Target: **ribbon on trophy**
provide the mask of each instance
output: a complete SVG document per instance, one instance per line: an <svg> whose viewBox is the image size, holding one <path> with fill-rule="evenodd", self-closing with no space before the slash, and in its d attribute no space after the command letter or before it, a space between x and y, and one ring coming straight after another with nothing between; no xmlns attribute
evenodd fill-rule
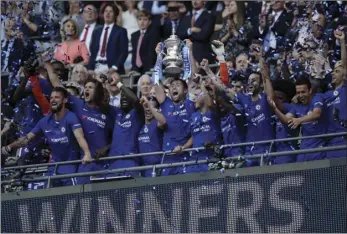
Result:
<svg viewBox="0 0 347 234"><path fill-rule="evenodd" d="M185 80L189 79L191 75L191 67L190 54L190 50L188 46L186 45L184 45L182 51L182 55L184 70L183 78L181 79Z"/></svg>
<svg viewBox="0 0 347 234"><path fill-rule="evenodd" d="M162 69L163 57L164 43L161 43L160 46L160 50L157 56L157 60L154 67L154 71L152 75L152 80L153 84L158 84L160 79L161 81L163 77L162 72L163 74Z"/></svg>

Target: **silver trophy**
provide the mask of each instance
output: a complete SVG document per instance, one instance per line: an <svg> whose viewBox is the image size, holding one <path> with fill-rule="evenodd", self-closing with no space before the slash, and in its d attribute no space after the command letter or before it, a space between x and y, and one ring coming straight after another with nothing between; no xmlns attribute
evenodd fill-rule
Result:
<svg viewBox="0 0 347 234"><path fill-rule="evenodd" d="M183 63L182 55L181 53L183 45L182 41L175 34L175 30L173 27L172 31L172 35L164 42L165 44L166 51L165 56L163 60L163 64L165 67L164 72L170 74L180 74L183 69L182 67Z"/></svg>

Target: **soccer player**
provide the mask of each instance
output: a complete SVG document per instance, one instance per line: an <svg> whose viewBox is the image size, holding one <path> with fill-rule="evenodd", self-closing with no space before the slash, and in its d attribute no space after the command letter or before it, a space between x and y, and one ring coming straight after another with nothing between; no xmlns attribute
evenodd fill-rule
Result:
<svg viewBox="0 0 347 234"><path fill-rule="evenodd" d="M109 156L115 156L133 154L138 153L138 135L142 126L144 123L144 112L143 107L140 103L137 97L130 89L125 87L118 79L113 79L111 85L116 85L121 91L121 107L116 109L116 120L113 132L112 141ZM109 164L109 169L117 169L124 168L135 167L140 165L140 158L136 158L120 159L114 161ZM127 172L123 173L118 173L115 175L137 176L140 174L137 172Z"/></svg>
<svg viewBox="0 0 347 234"><path fill-rule="evenodd" d="M48 115L42 118L31 132L9 145L2 148L2 153L8 155L11 150L27 145L31 141L39 134L43 134L47 140L51 150L51 162L58 162L76 160L80 159L81 154L80 149L84 152L82 160L84 164L93 161L79 121L75 114L66 109L66 103L68 102L67 91L61 87L55 87L52 92L50 98L51 114ZM56 174L66 174L75 173L77 170L77 164L72 165L62 165L57 167ZM76 184L74 178L66 179L53 180L53 186L67 186ZM48 175L53 175L54 170L54 166L48 168Z"/></svg>
<svg viewBox="0 0 347 234"><path fill-rule="evenodd" d="M179 155L165 156L164 163L170 163L186 161L189 155L186 153L181 154L183 150L188 148L191 144L190 137L191 139L190 125L189 121L195 109L195 105L187 96L188 89L187 84L185 81L178 79L172 79L169 88L170 98L166 96L164 87L161 85L156 85L156 96L161 106L162 112L168 122L163 134L163 151L171 151ZM181 171L174 168L169 168L164 170L163 168L162 175L168 175L179 174Z"/></svg>
<svg viewBox="0 0 347 234"><path fill-rule="evenodd" d="M276 80L272 81L273 87L275 94L275 101L273 104L272 100L268 100L272 107L276 102L281 108L282 112L287 114L291 107L291 101L295 94L295 85L291 81L287 80ZM297 137L299 134L299 129L291 129L288 125L281 122L279 118L275 115L276 127L276 139L283 139L293 137ZM291 151L298 149L298 141L284 141L282 142L276 142L275 144L276 152ZM296 154L290 154L283 156L279 156L272 158L269 163L274 164L279 164L296 162Z"/></svg>
<svg viewBox="0 0 347 234"><path fill-rule="evenodd" d="M200 81L201 93L198 98L195 104L197 111L192 114L190 121L191 140L193 148L203 147L207 144L220 144L222 139L221 135L220 124L220 120L218 112L211 95L207 89L212 89L209 85L208 87L205 80ZM212 157L214 152L211 150L203 150L198 152L192 152L190 160L207 160ZM203 172L208 170L208 164L201 164L197 165L187 166L185 169L183 166L183 173ZM200 66L204 66L204 63L208 63L206 59L203 59ZM188 145L189 148L192 147Z"/></svg>
<svg viewBox="0 0 347 234"><path fill-rule="evenodd" d="M324 102L323 95L319 94L313 95L312 92L310 80L303 78L296 80L296 94L299 104L291 104L291 108L285 116L274 104L273 107L275 113L282 123L287 124L290 128L295 129L301 126L302 132L302 137L314 135L325 134L326 132L326 125L322 114ZM324 139L320 138L312 138L308 139L303 139L300 145L300 149L311 149L316 148L323 147L325 143ZM297 162L310 161L315 160L324 159L326 154L325 152L318 152L316 153L310 153L297 155Z"/></svg>
<svg viewBox="0 0 347 234"><path fill-rule="evenodd" d="M162 144L163 130L166 125L166 120L162 113L160 113L159 107L160 107L159 103L155 97L149 97L149 101L144 95L140 100L140 103L143 105L145 113L145 123L142 127L138 136L138 140L139 152L140 153L158 152L162 150ZM150 156L141 157L141 165L149 165L160 164L162 155L152 155ZM147 170L142 172L143 177L151 177L153 170Z"/></svg>
<svg viewBox="0 0 347 234"><path fill-rule="evenodd" d="M347 113L346 108L347 92L346 88L347 84L346 74L347 76L347 56L345 42L345 35L343 32L335 31L334 34L336 38L340 41L341 49L341 61L336 62L332 76L332 83L334 90L329 91L324 94L325 104L326 102L327 122L327 133L334 133L345 132L347 128ZM339 137L334 137L327 139L327 146L347 145L346 136L341 136ZM347 157L347 150L340 150L338 151L328 151L326 154L326 158L331 159L329 158Z"/></svg>
<svg viewBox="0 0 347 234"><path fill-rule="evenodd" d="M114 124L115 112L114 108L104 101L105 99L104 95L105 95L103 87L101 83L94 79L89 77L86 81L83 93L84 99L81 99L72 95L68 95L69 102L69 106L79 119L81 123L91 154L95 158L99 158L107 155L111 142L111 138ZM92 163L85 165L80 165L77 172L85 172L103 170L105 169L107 161L93 161ZM49 74L49 77L53 86L60 86L61 82L54 73L50 64L46 62L45 66ZM90 183L90 176L86 177L77 177L77 184L83 184Z"/></svg>

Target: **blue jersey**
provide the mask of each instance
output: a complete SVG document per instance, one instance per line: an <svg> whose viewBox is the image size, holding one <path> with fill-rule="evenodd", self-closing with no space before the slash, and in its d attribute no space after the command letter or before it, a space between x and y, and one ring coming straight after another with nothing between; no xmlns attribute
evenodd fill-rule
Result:
<svg viewBox="0 0 347 234"><path fill-rule="evenodd" d="M126 114L121 108L117 108L116 122L114 127L110 152L110 156L124 155L129 154L134 154L138 153L138 135L142 126L139 115L135 108L134 108Z"/></svg>
<svg viewBox="0 0 347 234"><path fill-rule="evenodd" d="M230 144L243 143L245 140L245 123L244 114L242 108L238 103L233 106L241 112L236 114L232 113L228 113L224 116L221 119L221 128L223 139L224 144ZM228 157L234 156L243 155L243 148L245 147L233 147L231 148L227 148L224 152L225 156Z"/></svg>
<svg viewBox="0 0 347 234"><path fill-rule="evenodd" d="M235 102L240 103L245 113L247 124L246 142L251 142L267 140L274 139L275 135L274 130L274 121L272 117L273 114L272 109L269 105L267 99L267 94L263 93L259 95L259 99L256 101L252 101L252 96L241 93L235 94ZM262 153L269 151L269 144L265 144L259 145L247 146L246 149L247 154L251 154Z"/></svg>
<svg viewBox="0 0 347 234"><path fill-rule="evenodd" d="M158 122L157 120L153 120L150 124L147 124L143 125L138 136L138 139L139 153L141 153L158 152L162 150L162 131L158 126ZM157 155L155 156L146 156L141 158L142 160L142 164L144 165L148 165L160 163L161 155Z"/></svg>
<svg viewBox="0 0 347 234"><path fill-rule="evenodd" d="M299 134L299 129L293 129L289 128L288 124L283 124L275 114L276 129L275 134L276 132L276 139L284 139L293 137L297 137ZM275 147L276 145L276 150L277 152L288 151L292 151L297 149L297 141L285 141L281 142L276 142ZM287 156L282 156L274 157L273 162L275 164L280 164L284 163L295 162L296 160L296 155L285 155ZM291 104L285 103L284 104L284 114L288 113L288 111L292 108Z"/></svg>
<svg viewBox="0 0 347 234"><path fill-rule="evenodd" d="M67 111L63 117L59 120L56 120L53 114L50 114L42 118L31 132L36 135L43 133L43 134L47 140L51 150L51 162L58 162L76 160L80 159L81 152L78 144L72 131L82 127L77 117L73 112ZM73 165L66 165L58 167L58 173L65 173L76 172L77 164Z"/></svg>
<svg viewBox="0 0 347 234"><path fill-rule="evenodd" d="M322 94L316 94L308 105L296 104L292 104L291 108L289 112L298 118L302 117L311 113L316 108L323 109L323 104L324 100ZM301 125L302 132L302 136L308 136L324 134L326 133L326 124L324 116L322 110L322 115L320 119L314 121L303 123ZM312 138L310 139L303 139L300 145L300 149L306 149L322 147L324 144L324 139L320 138ZM326 155L322 152L318 153L297 155L297 161L307 161L311 160L322 159Z"/></svg>
<svg viewBox="0 0 347 234"><path fill-rule="evenodd" d="M191 116L195 109L194 103L187 98L182 104L174 104L170 98L166 97L165 101L161 105L162 113L165 117L167 121L167 126L164 131L163 140L163 151L169 151L173 150L176 146L180 145L184 145L189 139L191 135L190 132L190 125L189 121Z"/></svg>
<svg viewBox="0 0 347 234"><path fill-rule="evenodd" d="M217 114L210 110L203 114L199 111L194 112L191 117L190 122L190 128L191 134L193 138L193 148L202 147L207 143L220 144L221 142L220 117ZM205 157L209 158L214 153L210 151L202 151L198 153L193 152L193 156L195 159L198 155L200 159L207 159L201 157Z"/></svg>
<svg viewBox="0 0 347 234"><path fill-rule="evenodd" d="M346 90L346 86L345 84L338 88L339 89L329 91L324 94L324 100L326 105L327 119L327 133L331 133L344 132L347 130L339 123L339 121L335 119L334 114L334 108L336 113L338 113L338 117L346 121L347 119L347 106L346 99L347 101Z"/></svg>
<svg viewBox="0 0 347 234"><path fill-rule="evenodd" d="M82 99L69 95L69 102L71 110L76 114L80 121L84 132L85 138L87 142L92 156L94 155L95 151L104 147L111 143L111 138L113 127L115 110L110 106L110 111L108 115L106 115L99 110L101 109L96 108L92 108L87 105Z"/></svg>

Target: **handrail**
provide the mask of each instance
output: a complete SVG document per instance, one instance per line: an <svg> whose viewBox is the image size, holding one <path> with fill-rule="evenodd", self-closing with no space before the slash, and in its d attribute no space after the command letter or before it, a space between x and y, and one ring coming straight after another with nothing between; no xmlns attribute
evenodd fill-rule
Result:
<svg viewBox="0 0 347 234"><path fill-rule="evenodd" d="M141 171L151 169L155 166L157 170L158 169L177 167L184 166L203 164L210 163L215 163L219 161L218 159L212 159L208 160L198 160L182 162L166 164L151 165L135 167L116 169L97 171L77 173L58 175L38 177L36 178L23 178L22 181L27 182L36 182L40 181L41 182L47 180L60 179L76 177L88 176L117 173L135 171ZM331 151L347 149L347 145L343 145L341 146L325 147L309 149L291 151L275 152L266 154L266 156L273 157L284 156L289 154L294 155L292 154L310 153ZM264 156L264 154L255 154L257 155L244 156L249 159L254 159L259 158ZM6 180L1 182L1 184L8 184L13 182L13 180ZM233 158L239 158L237 157L230 157Z"/></svg>
<svg viewBox="0 0 347 234"><path fill-rule="evenodd" d="M251 142L232 144L220 145L221 149L225 148L245 146L249 145L268 144L279 142L284 142L296 140L308 139L326 137L332 137L343 136L347 135L347 132L343 132L339 133L336 133L316 135L309 136L303 137L297 137L278 139ZM108 160L121 159L141 157L148 156L161 155L165 154L170 156L176 154L171 151L160 151L158 152L143 153L124 155L114 156L108 157L104 157L97 160L93 158L93 161L99 161ZM37 164L20 166L8 167L2 169L4 170L9 170L22 169L47 166L62 165L81 163L83 160L73 160L69 161L50 163ZM205 150L205 147L198 147L196 148L185 149L184 152L197 151L201 150ZM289 151L292 152L294 151Z"/></svg>

